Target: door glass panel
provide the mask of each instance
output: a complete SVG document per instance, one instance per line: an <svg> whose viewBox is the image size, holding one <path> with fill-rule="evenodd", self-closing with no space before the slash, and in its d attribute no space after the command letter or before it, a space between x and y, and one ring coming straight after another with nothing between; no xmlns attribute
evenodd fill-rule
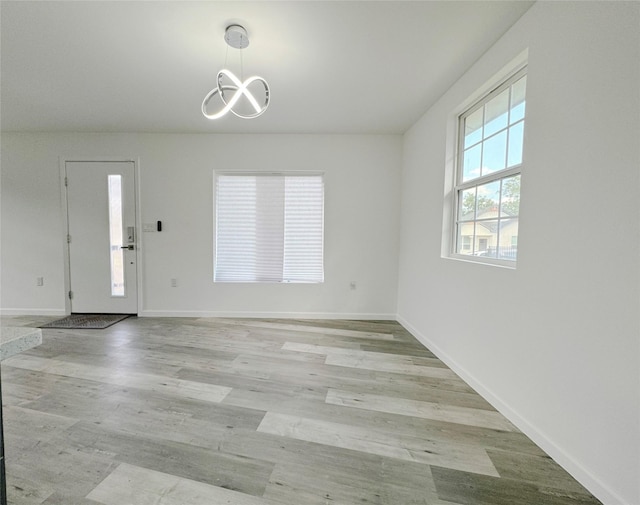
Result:
<svg viewBox="0 0 640 505"><path fill-rule="evenodd" d="M108 175L109 222L110 246L111 297L125 297L124 265L123 239L122 200L122 175Z"/></svg>

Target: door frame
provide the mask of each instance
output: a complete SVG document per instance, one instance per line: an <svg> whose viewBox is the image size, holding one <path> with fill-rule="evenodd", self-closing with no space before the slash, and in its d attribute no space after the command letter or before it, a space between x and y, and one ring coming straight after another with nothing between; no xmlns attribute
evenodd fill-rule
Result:
<svg viewBox="0 0 640 505"><path fill-rule="evenodd" d="M106 162L129 162L134 164L135 225L137 238L136 243L136 259L137 315L140 314L143 301L142 290L143 260L142 250L143 246L142 239L141 193L140 182L140 158L105 156L71 156L67 157L59 157L60 186L61 190L61 212L63 236L61 237L63 248L64 276L64 303L66 316L71 314L71 302L69 295L71 288L71 271L69 250L67 239L69 232L69 217L67 187L65 183L67 162L93 162L97 163Z"/></svg>

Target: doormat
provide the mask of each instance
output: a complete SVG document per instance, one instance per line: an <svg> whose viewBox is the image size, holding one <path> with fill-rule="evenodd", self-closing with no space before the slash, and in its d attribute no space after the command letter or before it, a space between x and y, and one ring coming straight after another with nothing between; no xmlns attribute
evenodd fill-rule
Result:
<svg viewBox="0 0 640 505"><path fill-rule="evenodd" d="M72 314L64 318L40 326L40 328L80 329L103 329L108 327L131 316L130 314Z"/></svg>

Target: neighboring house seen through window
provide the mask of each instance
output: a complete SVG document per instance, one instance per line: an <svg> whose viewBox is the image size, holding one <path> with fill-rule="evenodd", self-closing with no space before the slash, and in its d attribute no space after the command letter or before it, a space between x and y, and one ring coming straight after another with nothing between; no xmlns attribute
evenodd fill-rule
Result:
<svg viewBox="0 0 640 505"><path fill-rule="evenodd" d="M488 259L492 263L514 263L517 257L517 241L519 225L520 184L523 161L523 145L525 117L526 68L516 74L471 107L459 117L458 162L454 192L455 198L455 234L453 245L453 254L480 259Z"/></svg>

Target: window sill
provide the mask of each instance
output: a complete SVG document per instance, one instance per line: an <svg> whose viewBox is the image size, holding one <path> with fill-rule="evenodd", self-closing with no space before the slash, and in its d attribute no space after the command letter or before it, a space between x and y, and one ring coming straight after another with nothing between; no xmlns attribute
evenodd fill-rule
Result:
<svg viewBox="0 0 640 505"><path fill-rule="evenodd" d="M467 255L453 254L441 256L443 259L452 260L467 263L471 263L512 270L516 270L517 261L495 259L491 258L479 257Z"/></svg>

